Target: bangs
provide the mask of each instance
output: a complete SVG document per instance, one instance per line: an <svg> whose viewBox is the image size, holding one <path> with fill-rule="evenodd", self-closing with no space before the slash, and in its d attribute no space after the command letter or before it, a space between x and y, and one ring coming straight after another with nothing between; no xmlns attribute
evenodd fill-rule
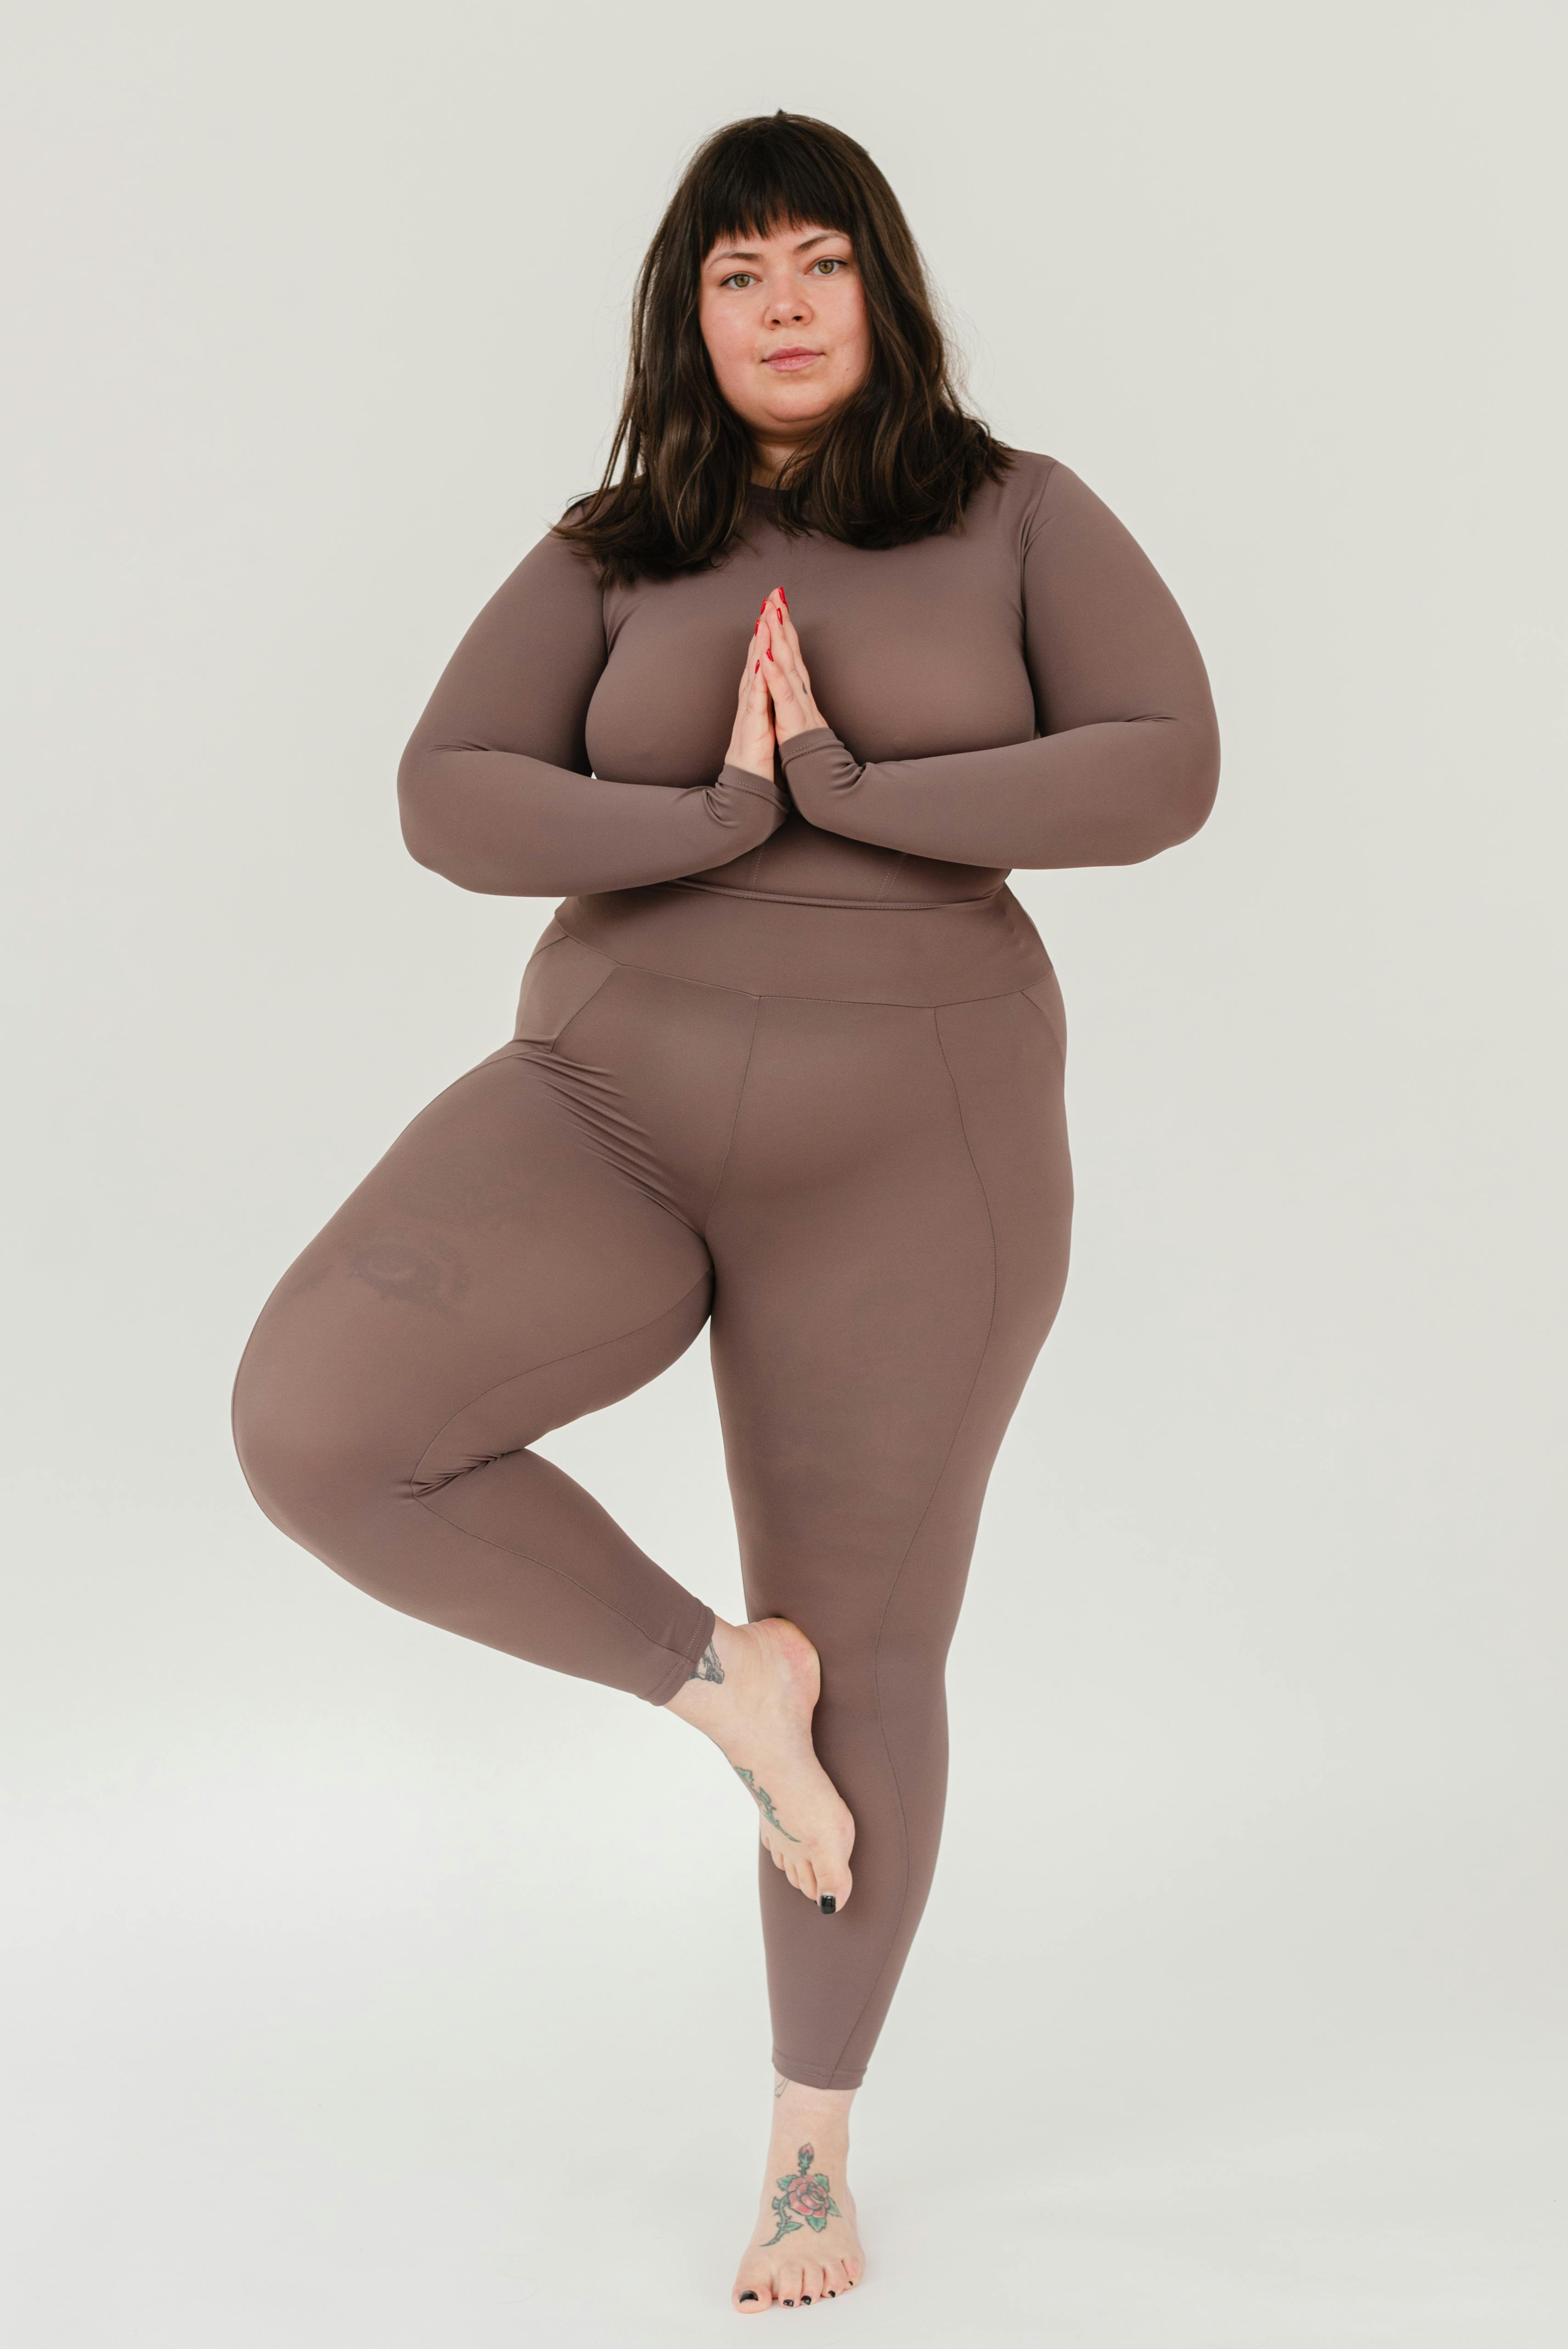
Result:
<svg viewBox="0 0 1568 2349"><path fill-rule="evenodd" d="M730 137L707 157L692 193L698 263L718 244L758 238L792 227L817 227L855 235L862 209L850 174L834 168L836 159L825 152L820 141L800 135L792 125L770 120Z"/></svg>

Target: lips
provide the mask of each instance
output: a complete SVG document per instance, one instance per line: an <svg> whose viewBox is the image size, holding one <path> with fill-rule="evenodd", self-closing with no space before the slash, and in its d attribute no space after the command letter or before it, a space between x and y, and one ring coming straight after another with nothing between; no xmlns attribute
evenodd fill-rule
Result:
<svg viewBox="0 0 1568 2349"><path fill-rule="evenodd" d="M808 366L823 356L820 349L798 346L784 347L767 356L763 363L779 371L792 372Z"/></svg>

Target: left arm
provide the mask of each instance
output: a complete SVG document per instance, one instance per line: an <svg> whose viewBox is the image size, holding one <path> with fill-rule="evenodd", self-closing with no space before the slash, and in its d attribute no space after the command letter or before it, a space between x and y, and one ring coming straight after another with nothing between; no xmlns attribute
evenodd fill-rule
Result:
<svg viewBox="0 0 1568 2349"><path fill-rule="evenodd" d="M1025 647L1042 731L1031 740L991 749L867 765L856 761L816 708L788 610L770 597L766 610L776 660L767 665L782 761L795 803L807 820L830 832L929 858L992 866L1037 868L1139 863L1189 837L1203 823L1214 799L1219 770L1219 734L1205 668L1189 627L1153 565L1115 516L1073 472L1055 464L1026 525L1023 564Z"/></svg>

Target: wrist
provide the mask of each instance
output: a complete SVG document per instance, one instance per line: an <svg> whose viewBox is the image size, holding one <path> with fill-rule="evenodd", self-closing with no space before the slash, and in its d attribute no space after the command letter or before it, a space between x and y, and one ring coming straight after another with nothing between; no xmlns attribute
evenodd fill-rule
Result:
<svg viewBox="0 0 1568 2349"><path fill-rule="evenodd" d="M789 807L788 794L775 774L765 775L730 758L727 760L717 780L717 788L736 792L747 799L760 801L781 812Z"/></svg>
<svg viewBox="0 0 1568 2349"><path fill-rule="evenodd" d="M842 750L843 747L834 730L824 722L820 721L814 725L801 730L788 737L780 737L779 744L779 756L787 767L793 759L830 748Z"/></svg>

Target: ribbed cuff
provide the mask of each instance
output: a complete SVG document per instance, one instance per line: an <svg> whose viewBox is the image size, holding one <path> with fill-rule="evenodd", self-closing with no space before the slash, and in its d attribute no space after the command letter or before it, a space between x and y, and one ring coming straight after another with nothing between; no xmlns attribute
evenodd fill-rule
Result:
<svg viewBox="0 0 1568 2349"><path fill-rule="evenodd" d="M787 766L794 758L830 747L843 748L833 729L824 726L806 730L779 744L779 755Z"/></svg>
<svg viewBox="0 0 1568 2349"><path fill-rule="evenodd" d="M717 780L719 786L763 798L777 809L787 812L789 802L787 795L775 781L770 781L749 770L727 762Z"/></svg>
<svg viewBox="0 0 1568 2349"><path fill-rule="evenodd" d="M771 2058L776 2072L795 2084L820 2090L853 2089L862 2085L865 2075L866 2065L835 2068L814 2060L784 2054L775 2047Z"/></svg>
<svg viewBox="0 0 1568 2349"><path fill-rule="evenodd" d="M716 1624L715 1610L703 1604L697 1630L688 1643L684 1656L676 1655L652 1689L645 1692L646 1702L656 1705L665 1705L695 1674L696 1668L712 1639Z"/></svg>

